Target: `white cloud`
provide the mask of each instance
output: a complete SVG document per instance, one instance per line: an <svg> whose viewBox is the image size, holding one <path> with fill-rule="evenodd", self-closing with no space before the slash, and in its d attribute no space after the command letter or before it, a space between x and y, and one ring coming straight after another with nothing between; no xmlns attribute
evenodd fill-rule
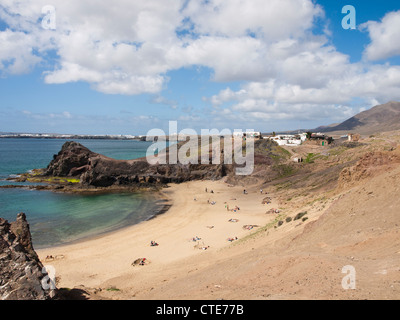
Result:
<svg viewBox="0 0 400 320"><path fill-rule="evenodd" d="M252 82L244 84L240 90L234 91L229 88L222 90L208 100L215 106L215 114L223 116L228 108L234 111L232 119L244 119L248 121L260 119L303 119L314 120L326 118L342 121L360 112L361 108L366 106L371 107L389 100L400 100L400 92L399 88L400 78L400 66L371 66L365 71L364 65L358 65L351 65L347 71L330 79L325 85L312 87L302 86L302 81L290 82L276 79L265 82ZM359 103L353 103L353 98L359 98ZM313 76L312 69L308 76ZM230 106L223 109L224 105Z"/></svg>
<svg viewBox="0 0 400 320"><path fill-rule="evenodd" d="M368 60L379 60L388 58L400 55L400 10L395 12L389 12L380 22L374 21L370 21L360 26L361 30L367 30L371 39L371 43L367 47L364 53Z"/></svg>
<svg viewBox="0 0 400 320"><path fill-rule="evenodd" d="M153 93L163 89L168 80L164 75L169 71L192 65L205 66L214 69L214 81L224 81L264 79L273 76L275 71L271 62L265 64L267 48L274 40L301 37L311 28L315 17L322 14L322 10L310 0L272 0L266 5L265 1L259 0L246 1L242 0L224 1L218 0L208 1L162 0L134 1L120 0L110 3L89 0L83 1L73 0L69 1L53 0L52 4L56 9L57 30L51 33L43 31L38 22L42 17L41 9L46 4L44 0L17 2L8 0L3 2L2 18L15 29L21 29L34 39L25 44L25 50L50 48L55 49L59 57L59 63L54 69L46 71L45 82L50 83L62 83L76 81L87 81L97 90L107 93L130 94ZM29 58L25 54L19 61L26 61L26 69L34 67L42 56L38 53ZM195 38L178 35L184 31L186 21L191 21L196 34ZM5 41L8 54L12 52L9 41Z"/></svg>
<svg viewBox="0 0 400 320"><path fill-rule="evenodd" d="M205 97L212 105L211 112L218 121L239 119L249 121L265 119L282 119L330 117L344 119L363 106L352 103L355 98L369 105L376 101L400 100L400 66L372 64L367 60L356 63L350 62L350 58L336 49L328 40L329 30L323 29L324 35L313 35L312 30L316 18L325 18L321 7L311 0L219 0L198 1L194 0L153 0L141 1L117 0L112 3L93 0L53 0L52 4L56 9L57 27L55 31L43 30L40 25L41 8L49 3L44 0L2 0L0 7L0 18L8 24L8 29L0 32L0 72L14 74L28 72L38 65L46 63L46 52L51 49L57 54L57 63L49 67L44 74L45 83L54 84L82 81L89 83L93 89L108 94L134 95L144 93L155 94L153 102L176 107L177 103L164 98L159 94L168 84L167 72L185 67L200 66L212 68L214 81L225 82L242 81L240 90L232 90L229 86L212 97ZM389 13L379 22L369 22L362 26L370 33L371 43L366 49L365 54L370 61L400 55L400 11ZM185 120L198 120L197 116L191 118L185 116Z"/></svg>
<svg viewBox="0 0 400 320"><path fill-rule="evenodd" d="M305 32L311 28L315 17L322 15L322 9L311 1L283 0L254 0L250 1L246 0L210 0L208 1L190 1L183 13L195 24L195 32L202 34L211 36L234 37L240 38L252 34L269 41L295 37L301 37Z"/></svg>
<svg viewBox="0 0 400 320"><path fill-rule="evenodd" d="M22 74L30 72L34 67L36 65L43 60L32 52L36 42L35 37L21 32L14 32L8 29L0 33L0 72L7 74Z"/></svg>
<svg viewBox="0 0 400 320"><path fill-rule="evenodd" d="M167 99L167 98L160 95L155 95L150 101L150 103L164 105L166 105L172 108L173 109L177 109L178 105L178 102L174 100Z"/></svg>

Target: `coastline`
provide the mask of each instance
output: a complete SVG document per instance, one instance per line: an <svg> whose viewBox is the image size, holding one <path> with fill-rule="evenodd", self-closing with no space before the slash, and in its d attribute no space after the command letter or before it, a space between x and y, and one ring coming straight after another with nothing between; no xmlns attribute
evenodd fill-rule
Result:
<svg viewBox="0 0 400 320"><path fill-rule="evenodd" d="M277 217L265 213L267 208L261 201L267 195L259 193L259 189L255 189L247 194L243 194L243 186L229 187L223 180L219 181L193 181L180 184L172 184L161 192L164 198L168 200L169 209L153 218L135 225L124 228L86 240L71 244L36 250L40 258L45 265L51 265L55 268L59 288L74 288L78 286L92 287L106 289L110 287L114 287L123 292L123 299L134 299L132 290L136 290L139 285L146 285L143 281L149 277L153 278L155 273L162 276L164 271L177 263L186 266L191 265L191 260L204 255L214 256L223 248L228 247L235 243L226 239L236 237L240 240L258 229L257 227L251 230L244 229L243 225L256 225L261 227ZM150 263L146 266L136 267L131 265L137 258L145 258ZM232 208L236 206L241 208L236 212L226 210L226 204ZM160 245L156 247L150 246L151 240L156 242ZM192 237L198 237L202 239L194 242ZM229 222L230 219L238 219L237 223ZM45 259L50 255L54 259ZM268 208L277 204L273 202ZM209 204L208 200L216 204ZM203 246L208 249L202 251ZM204 192L207 187L209 192Z"/></svg>
<svg viewBox="0 0 400 320"><path fill-rule="evenodd" d="M146 219L136 223L123 226L118 225L112 226L105 230L99 231L94 234L86 235L81 236L79 239L69 240L64 243L47 246L38 246L35 251L46 250L51 250L60 247L74 245L88 241L93 240L99 239L105 236L110 235L117 233L126 229L154 219L161 215L166 213L170 209L171 205L169 199L167 199L158 191L149 191L154 198L154 202L156 202L156 206L152 215ZM117 189L112 191L109 191L109 193L118 193ZM108 192L105 190L100 191L105 194ZM122 192L130 193L126 190L121 190ZM51 190L45 190L51 192L58 192Z"/></svg>

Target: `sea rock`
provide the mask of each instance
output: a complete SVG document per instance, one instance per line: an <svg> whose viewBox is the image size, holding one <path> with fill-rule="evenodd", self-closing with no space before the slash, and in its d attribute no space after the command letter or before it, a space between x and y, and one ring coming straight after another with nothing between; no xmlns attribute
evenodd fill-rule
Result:
<svg viewBox="0 0 400 320"><path fill-rule="evenodd" d="M44 271L43 266L33 248L29 226L24 213L19 213L16 221L10 224L7 220L0 218L0 300L48 300L55 296L55 290L45 290L42 285L42 281L48 274L41 271Z"/></svg>
<svg viewBox="0 0 400 320"><path fill-rule="evenodd" d="M67 142L63 145L61 150L58 154L53 156L53 159L48 166L44 174L44 175L49 176L67 177L68 176L76 176L78 172L81 174L86 171L90 169L89 163L89 159L98 155L87 148L80 144L76 142L72 142Z"/></svg>
<svg viewBox="0 0 400 320"><path fill-rule="evenodd" d="M80 144L75 142L66 142L59 153L53 159L44 172L44 176L71 177L76 177L80 179L80 185L98 187L127 186L148 185L174 183L181 183L186 181L207 179L218 180L225 176L228 172L232 171L232 166L207 164L160 164L152 165L144 158L133 160L116 160L91 151L87 148Z"/></svg>

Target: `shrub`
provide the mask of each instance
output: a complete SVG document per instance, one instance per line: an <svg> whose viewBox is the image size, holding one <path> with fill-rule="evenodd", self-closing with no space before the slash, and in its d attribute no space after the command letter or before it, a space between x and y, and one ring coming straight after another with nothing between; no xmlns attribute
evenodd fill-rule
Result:
<svg viewBox="0 0 400 320"><path fill-rule="evenodd" d="M302 218L303 216L307 214L307 211L299 213L294 217L294 220L298 220Z"/></svg>
<svg viewBox="0 0 400 320"><path fill-rule="evenodd" d="M292 221L292 218L291 217L287 217L286 220L287 224L288 223Z"/></svg>
<svg viewBox="0 0 400 320"><path fill-rule="evenodd" d="M313 153L309 153L304 161L306 163L314 163L314 159L315 159L317 155Z"/></svg>

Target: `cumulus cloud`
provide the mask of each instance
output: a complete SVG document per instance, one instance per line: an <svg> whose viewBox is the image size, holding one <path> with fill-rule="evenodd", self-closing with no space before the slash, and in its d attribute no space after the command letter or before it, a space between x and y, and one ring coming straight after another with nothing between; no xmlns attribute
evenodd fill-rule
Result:
<svg viewBox="0 0 400 320"><path fill-rule="evenodd" d="M45 48L51 43L60 59L58 65L45 73L45 82L50 83L63 83L77 81L85 81L91 83L94 89L107 93L128 94L153 93L162 90L169 79L165 76L168 71L194 65L201 65L214 69L214 81L226 81L264 79L274 75L275 70L267 63L265 53L272 40L302 37L312 25L315 17L321 14L322 10L310 0L273 0L266 5L263 0L204 1L164 0L132 1L120 0L110 3L91 0L82 1L74 0L68 1L54 0L53 4L56 9L57 29L49 35L41 29L39 21L43 16L41 9L45 4L43 0L35 1L13 2L8 0L2 3L2 19L16 30L21 29L32 38L24 47L27 53L17 60L26 62L25 69L35 66L42 58L40 54L27 55L34 48ZM9 53L14 52L9 38L3 40L5 50ZM185 35L189 20L191 34L196 36ZM1 61L7 61L7 55L2 53ZM11 36L4 33L3 38ZM8 31L14 36L15 31Z"/></svg>
<svg viewBox="0 0 400 320"><path fill-rule="evenodd" d="M305 32L311 28L315 18L323 14L322 8L311 1L268 0L267 4L264 0L232 0L228 1L222 0L211 0L207 1L190 1L183 12L193 22L195 32L199 34L205 34L211 36L234 37L238 38L251 35L262 38L268 41L272 41L281 39L301 37Z"/></svg>
<svg viewBox="0 0 400 320"><path fill-rule="evenodd" d="M204 97L212 106L209 112L217 119L245 119L249 121L267 119L319 118L333 115L340 120L352 115L360 106L354 107L353 100L357 98L362 103L400 99L400 66L374 64L367 61L387 58L399 54L400 11L389 13L379 22L370 21L361 27L370 34L371 42L365 51L366 60L355 63L350 61L349 56L338 51L329 41L329 29L318 35L313 33L316 19L324 19L324 9L311 0L209 0L205 1L185 0L154 0L140 1L118 0L112 3L93 0L53 0L52 5L56 8L57 30L45 30L41 27L42 7L48 4L46 0L2 0L0 7L0 17L9 27L0 32L0 72L16 74L27 72L46 62L46 53L52 50L56 56L56 63L45 69L44 81L49 84L58 84L81 81L89 83L93 89L108 94L133 95L147 93L155 95L152 102L176 107L177 102L165 99L159 93L169 85L168 72L191 66L202 66L212 69L212 81L225 82L239 81L243 84L239 90L234 90L229 87L210 97Z"/></svg>
<svg viewBox="0 0 400 320"><path fill-rule="evenodd" d="M388 58L400 55L400 11L386 13L384 17L380 22L374 21L370 21L360 26L361 30L367 30L371 39L371 43L367 47L364 53L367 59L372 60L379 60Z"/></svg>

